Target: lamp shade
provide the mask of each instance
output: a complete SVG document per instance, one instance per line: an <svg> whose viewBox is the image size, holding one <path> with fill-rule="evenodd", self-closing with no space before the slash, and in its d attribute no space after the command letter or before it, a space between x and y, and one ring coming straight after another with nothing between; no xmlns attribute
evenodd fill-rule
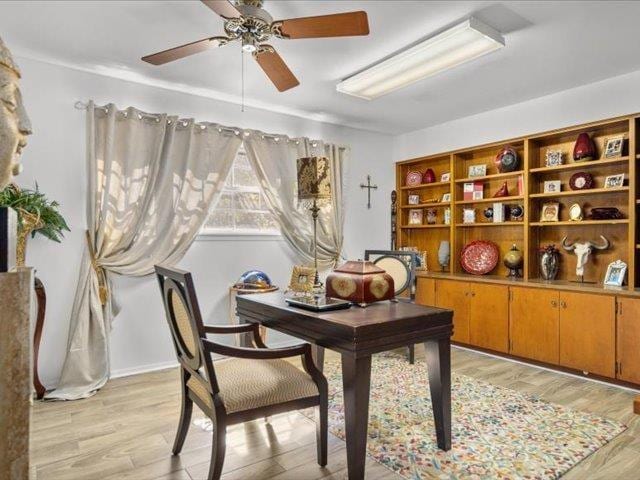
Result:
<svg viewBox="0 0 640 480"><path fill-rule="evenodd" d="M297 159L298 200L331 200L331 187L329 161L326 157L306 157Z"/></svg>

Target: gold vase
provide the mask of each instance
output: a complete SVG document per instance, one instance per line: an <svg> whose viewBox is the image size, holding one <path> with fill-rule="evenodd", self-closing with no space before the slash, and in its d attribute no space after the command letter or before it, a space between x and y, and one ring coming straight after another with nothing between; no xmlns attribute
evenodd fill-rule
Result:
<svg viewBox="0 0 640 480"><path fill-rule="evenodd" d="M16 266L21 267L25 267L26 257L26 248L28 236L35 230L42 227L42 224L39 215L38 215L24 211L20 211L20 222L18 228L16 243Z"/></svg>

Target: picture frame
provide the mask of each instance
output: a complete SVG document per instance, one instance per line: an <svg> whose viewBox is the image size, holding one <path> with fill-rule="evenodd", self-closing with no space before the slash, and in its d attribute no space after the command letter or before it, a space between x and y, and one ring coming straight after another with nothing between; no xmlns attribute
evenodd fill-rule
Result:
<svg viewBox="0 0 640 480"><path fill-rule="evenodd" d="M408 197L408 204L411 205L418 205L420 202L420 195L416 194L409 194Z"/></svg>
<svg viewBox="0 0 640 480"><path fill-rule="evenodd" d="M608 265L604 281L604 286L616 286L620 287L623 285L626 274L627 268L627 264L621 260L616 260Z"/></svg>
<svg viewBox="0 0 640 480"><path fill-rule="evenodd" d="M450 172L446 172L441 175L440 181L443 182L449 182L451 178L451 176Z"/></svg>
<svg viewBox="0 0 640 480"><path fill-rule="evenodd" d="M287 291L302 293L311 293L313 290L316 272L315 268L299 265L295 265L293 268L289 286L288 285Z"/></svg>
<svg viewBox="0 0 640 480"><path fill-rule="evenodd" d="M476 210L472 208L464 208L463 211L463 223L466 224L471 224L476 223Z"/></svg>
<svg viewBox="0 0 640 480"><path fill-rule="evenodd" d="M546 151L545 156L545 167L552 167L562 165L564 161L564 151L551 149Z"/></svg>
<svg viewBox="0 0 640 480"><path fill-rule="evenodd" d="M613 137L607 138L605 142L603 158L614 158L622 156L623 149L625 140L624 135L619 135Z"/></svg>
<svg viewBox="0 0 640 480"><path fill-rule="evenodd" d="M479 177L486 176L486 171L487 167L486 164L478 164L476 165L470 165L468 169L468 177L472 178L475 177Z"/></svg>
<svg viewBox="0 0 640 480"><path fill-rule="evenodd" d="M410 209L409 212L408 224L411 225L422 225L423 221L423 210L421 209Z"/></svg>
<svg viewBox="0 0 640 480"><path fill-rule="evenodd" d="M427 209L426 210L426 223L431 225L437 223L437 209L433 208L429 208Z"/></svg>
<svg viewBox="0 0 640 480"><path fill-rule="evenodd" d="M573 203L569 208L569 220L572 221L582 221L584 217L583 209L581 205L577 203Z"/></svg>
<svg viewBox="0 0 640 480"><path fill-rule="evenodd" d="M443 203L452 201L451 200L451 193L447 193L443 194L441 202Z"/></svg>
<svg viewBox="0 0 640 480"><path fill-rule="evenodd" d="M615 188L624 186L625 176L624 172L620 174L605 176L605 181L604 188Z"/></svg>
<svg viewBox="0 0 640 480"><path fill-rule="evenodd" d="M446 208L444 211L443 216L443 220L445 225L450 225L451 223L451 210L450 208Z"/></svg>
<svg viewBox="0 0 640 480"><path fill-rule="evenodd" d="M472 200L482 200L484 197L484 192L482 191L477 190L472 192Z"/></svg>
<svg viewBox="0 0 640 480"><path fill-rule="evenodd" d="M561 181L559 180L551 180L549 181L544 181L543 188L543 192L546 193L556 193L561 191Z"/></svg>
<svg viewBox="0 0 640 480"><path fill-rule="evenodd" d="M540 222L559 222L559 214L560 206L559 202L548 202L543 204L541 209L540 216Z"/></svg>

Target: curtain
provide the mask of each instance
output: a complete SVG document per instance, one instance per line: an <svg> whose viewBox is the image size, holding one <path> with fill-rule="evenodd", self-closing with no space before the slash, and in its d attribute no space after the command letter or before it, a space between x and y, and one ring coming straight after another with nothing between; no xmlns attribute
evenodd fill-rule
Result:
<svg viewBox="0 0 640 480"><path fill-rule="evenodd" d="M88 397L105 384L109 375L109 333L112 321L118 312L117 303L110 289L110 277L113 273L140 276L152 273L155 264L178 262L190 246L206 219L212 203L217 200L242 140L240 131L208 123L196 123L191 119L184 120L163 114L148 114L132 108L120 112L111 104L101 108L90 103L87 109L87 157L88 167L87 222L88 230L71 317L66 357L58 388L46 396L50 399L74 399Z"/></svg>
<svg viewBox="0 0 640 480"><path fill-rule="evenodd" d="M275 136L256 131L247 131L243 140L247 156L259 180L268 208L279 224L283 236L296 253L306 262L310 263L314 261L313 240L313 223L309 209L299 203L297 197L297 180L296 159L301 157L316 156L324 156L329 159L331 171L332 200L330 204L321 205L318 221L318 264L323 267L335 266L341 258L343 242L343 230L345 210L343 192L345 186L344 167L349 152L348 148L305 138L292 139L286 136Z"/></svg>

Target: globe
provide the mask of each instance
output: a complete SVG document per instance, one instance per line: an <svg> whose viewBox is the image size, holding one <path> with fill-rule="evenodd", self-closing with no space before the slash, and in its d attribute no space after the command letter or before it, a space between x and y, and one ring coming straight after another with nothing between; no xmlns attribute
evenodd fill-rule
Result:
<svg viewBox="0 0 640 480"><path fill-rule="evenodd" d="M242 274L234 286L235 288L248 289L263 290L272 288L273 286L270 279L268 275L261 271L257 270L250 270Z"/></svg>

